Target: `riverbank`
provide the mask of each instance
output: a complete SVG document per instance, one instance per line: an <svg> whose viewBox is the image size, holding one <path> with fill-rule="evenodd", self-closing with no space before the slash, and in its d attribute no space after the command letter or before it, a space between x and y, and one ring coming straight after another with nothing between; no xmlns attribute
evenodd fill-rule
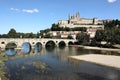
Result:
<svg viewBox="0 0 120 80"><path fill-rule="evenodd" d="M8 75L8 71L7 67L6 67L4 62L8 60L3 54L2 55L0 51L0 80L10 80L5 76Z"/></svg>
<svg viewBox="0 0 120 80"><path fill-rule="evenodd" d="M120 63L119 59L120 61L120 56L107 55L93 54L89 54L85 55L73 56L69 56L69 60L73 59L76 60L85 61L97 64L106 66L111 67L117 68L120 69Z"/></svg>
<svg viewBox="0 0 120 80"><path fill-rule="evenodd" d="M116 51L120 53L120 49L107 48L95 47L89 46L77 45L71 45L71 46L84 48L85 49L97 50L101 50L110 51Z"/></svg>

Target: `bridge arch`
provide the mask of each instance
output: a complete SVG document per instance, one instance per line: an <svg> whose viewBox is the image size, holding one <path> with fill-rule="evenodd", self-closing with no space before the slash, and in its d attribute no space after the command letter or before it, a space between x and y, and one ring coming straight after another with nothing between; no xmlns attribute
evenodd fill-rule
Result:
<svg viewBox="0 0 120 80"><path fill-rule="evenodd" d="M48 41L47 41L45 45L45 47L55 47L56 45L56 43L52 40Z"/></svg>
<svg viewBox="0 0 120 80"><path fill-rule="evenodd" d="M74 45L74 42L70 41L69 40L68 45Z"/></svg>
<svg viewBox="0 0 120 80"><path fill-rule="evenodd" d="M23 42L21 45L22 48L22 45L26 44L30 44L29 45L31 48L32 46L30 42Z"/></svg>
<svg viewBox="0 0 120 80"><path fill-rule="evenodd" d="M36 42L35 45L38 44L42 46L43 44L40 42Z"/></svg>
<svg viewBox="0 0 120 80"><path fill-rule="evenodd" d="M34 46L36 51L40 52L42 48L42 46L43 46L41 42L37 42Z"/></svg>
<svg viewBox="0 0 120 80"><path fill-rule="evenodd" d="M5 44L5 49L8 48L17 48L17 43L15 42L7 42L9 43Z"/></svg>
<svg viewBox="0 0 120 80"><path fill-rule="evenodd" d="M63 41L60 41L58 44L59 47L65 47L66 45L67 44Z"/></svg>

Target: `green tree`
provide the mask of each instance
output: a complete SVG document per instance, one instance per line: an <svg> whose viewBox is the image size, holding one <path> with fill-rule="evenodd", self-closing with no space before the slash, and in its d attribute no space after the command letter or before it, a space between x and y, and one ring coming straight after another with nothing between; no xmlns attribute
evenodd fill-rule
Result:
<svg viewBox="0 0 120 80"><path fill-rule="evenodd" d="M8 35L7 34L3 34L2 36L1 34L1 38L8 38Z"/></svg>
<svg viewBox="0 0 120 80"><path fill-rule="evenodd" d="M36 38L36 34L34 34L31 32L32 33L28 33L24 34L24 38Z"/></svg>
<svg viewBox="0 0 120 80"><path fill-rule="evenodd" d="M71 28L72 31L81 31L86 32L87 28L83 27L74 27L76 28Z"/></svg>
<svg viewBox="0 0 120 80"><path fill-rule="evenodd" d="M105 30L104 33L105 33L105 37L104 40L108 43L114 43L114 28L113 30L111 29L107 30Z"/></svg>
<svg viewBox="0 0 120 80"><path fill-rule="evenodd" d="M48 28L49 29L41 30L40 31L39 36L41 36L41 38L45 37L49 37L48 36L50 37L49 32L50 32L50 29Z"/></svg>
<svg viewBox="0 0 120 80"><path fill-rule="evenodd" d="M8 37L11 38L18 38L18 36L16 30L12 28L12 30L11 28L9 32L8 33Z"/></svg>
<svg viewBox="0 0 120 80"><path fill-rule="evenodd" d="M37 35L37 38L41 37L40 32L37 32L36 37Z"/></svg>
<svg viewBox="0 0 120 80"><path fill-rule="evenodd" d="M104 30L97 30L95 36L95 40L98 41L104 41L105 39L105 35L106 37L105 32Z"/></svg>
<svg viewBox="0 0 120 80"><path fill-rule="evenodd" d="M120 44L120 28L115 28L114 30L114 34L112 39L115 41L112 41L116 44ZM112 31L113 31L113 30L112 29Z"/></svg>
<svg viewBox="0 0 120 80"><path fill-rule="evenodd" d="M51 31L60 31L62 29L57 25L59 24L52 24Z"/></svg>
<svg viewBox="0 0 120 80"><path fill-rule="evenodd" d="M87 33L82 32L78 34L77 33L76 39L77 39L79 43L88 42L89 40L89 35L85 34Z"/></svg>
<svg viewBox="0 0 120 80"><path fill-rule="evenodd" d="M68 35L67 39L73 39L72 35Z"/></svg>
<svg viewBox="0 0 120 80"><path fill-rule="evenodd" d="M43 38L52 38L51 34L47 34L43 36L45 37Z"/></svg>
<svg viewBox="0 0 120 80"><path fill-rule="evenodd" d="M110 44L120 44L120 35L119 35L120 33L120 29L118 28L107 28L109 29L102 30L98 30L96 31L95 40L100 42L101 41L105 41Z"/></svg>
<svg viewBox="0 0 120 80"><path fill-rule="evenodd" d="M70 31L70 28L68 27L63 28L66 30L64 31Z"/></svg>
<svg viewBox="0 0 120 80"><path fill-rule="evenodd" d="M119 29L120 27L120 22L117 18L116 20L113 20L104 22L105 29L114 28L118 27Z"/></svg>

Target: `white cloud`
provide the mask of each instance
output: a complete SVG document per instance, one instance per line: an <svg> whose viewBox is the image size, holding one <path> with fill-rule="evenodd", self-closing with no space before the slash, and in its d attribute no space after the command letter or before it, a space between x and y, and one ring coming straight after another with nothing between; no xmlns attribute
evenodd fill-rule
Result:
<svg viewBox="0 0 120 80"><path fill-rule="evenodd" d="M31 13L38 13L40 11L37 9L33 9L29 10L27 9L23 9L22 12Z"/></svg>
<svg viewBox="0 0 120 80"><path fill-rule="evenodd" d="M21 11L19 9L15 8L10 8L10 10L15 11Z"/></svg>
<svg viewBox="0 0 120 80"><path fill-rule="evenodd" d="M118 0L106 0L110 3L113 3L117 1Z"/></svg>
<svg viewBox="0 0 120 80"><path fill-rule="evenodd" d="M37 9L22 9L22 10L15 8L10 8L10 10L14 11L19 12L32 13L38 13L40 11Z"/></svg>

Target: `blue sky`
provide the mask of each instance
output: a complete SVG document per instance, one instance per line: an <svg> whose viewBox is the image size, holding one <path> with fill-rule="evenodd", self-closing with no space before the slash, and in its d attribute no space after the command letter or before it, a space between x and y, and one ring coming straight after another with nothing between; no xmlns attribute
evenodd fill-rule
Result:
<svg viewBox="0 0 120 80"><path fill-rule="evenodd" d="M43 29L50 28L52 24L57 22L59 20L64 20L68 19L68 14L69 14L73 15L77 13L75 12L80 12L81 17L84 18L91 18L96 17L99 19L120 19L120 0L0 0L0 34L4 34L8 32L11 28L13 28L18 32L25 32L23 33L31 32L36 33L41 30Z"/></svg>

